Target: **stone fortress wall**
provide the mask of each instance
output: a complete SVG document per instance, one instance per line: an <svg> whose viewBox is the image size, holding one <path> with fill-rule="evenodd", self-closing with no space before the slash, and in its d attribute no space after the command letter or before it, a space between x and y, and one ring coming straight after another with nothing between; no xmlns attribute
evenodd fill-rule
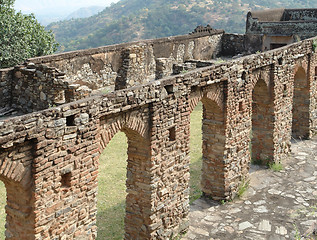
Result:
<svg viewBox="0 0 317 240"><path fill-rule="evenodd" d="M246 27L246 35L251 36L255 36L259 35L263 36L261 46L262 44L262 51L276 48L295 42L316 36L317 34L317 30L316 26L317 22L317 9L272 9L268 10L249 12L247 16Z"/></svg>
<svg viewBox="0 0 317 240"><path fill-rule="evenodd" d="M4 182L7 190L7 213L6 239L96 239L96 213L97 179L100 153L118 131L123 131L128 139L127 196L126 200L125 239L167 239L188 228L189 199L189 158L190 114L200 100L203 104L203 146L202 189L205 194L217 200L234 198L240 183L248 179L251 155L266 162L282 162L290 152L291 136L308 138L317 133L317 70L316 37L265 52L243 56L227 61L217 61L216 57L255 51L257 36L226 34L221 31L199 31L189 35L155 40L151 40L30 59L25 64L0 71L2 106L14 108L26 114L0 119L0 180Z"/></svg>

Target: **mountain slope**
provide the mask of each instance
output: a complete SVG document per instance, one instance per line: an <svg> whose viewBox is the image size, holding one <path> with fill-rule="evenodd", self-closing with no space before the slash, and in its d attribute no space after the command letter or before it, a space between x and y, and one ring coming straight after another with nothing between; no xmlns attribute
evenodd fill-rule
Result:
<svg viewBox="0 0 317 240"><path fill-rule="evenodd" d="M251 10L257 10L269 8L293 8L316 7L317 0L268 0L266 1L258 0L174 0L122 0L106 8L101 12L88 18L75 19L53 23L48 26L54 33L58 42L61 44L61 51L82 49L149 38L155 38L189 33L198 25L204 25L209 24L215 28L223 29L228 32L244 33L245 29L245 23L246 13Z"/></svg>
<svg viewBox="0 0 317 240"><path fill-rule="evenodd" d="M104 9L104 7L98 6L91 6L89 7L84 7L77 10L67 16L65 20L75 19L76 18L86 18L94 15L100 12Z"/></svg>

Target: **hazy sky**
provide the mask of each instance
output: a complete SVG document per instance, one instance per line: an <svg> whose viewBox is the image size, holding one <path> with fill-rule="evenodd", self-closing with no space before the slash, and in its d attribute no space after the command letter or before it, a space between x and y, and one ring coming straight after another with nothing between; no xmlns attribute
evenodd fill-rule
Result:
<svg viewBox="0 0 317 240"><path fill-rule="evenodd" d="M52 11L71 12L72 12L82 7L93 6L108 6L113 2L117 2L120 0L26 0L16 0L15 3L15 8L16 10L20 10L25 13L52 13Z"/></svg>

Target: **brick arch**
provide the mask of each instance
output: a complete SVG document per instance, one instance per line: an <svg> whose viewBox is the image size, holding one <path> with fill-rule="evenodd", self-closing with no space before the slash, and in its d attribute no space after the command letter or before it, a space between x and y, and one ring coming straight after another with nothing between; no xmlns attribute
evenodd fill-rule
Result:
<svg viewBox="0 0 317 240"><path fill-rule="evenodd" d="M31 178L32 180L31 168L33 161L35 158L35 150L36 144L34 140L29 140L19 144L15 144L11 147L7 148L2 148L0 151L0 177L9 181L20 182L24 186L28 186Z"/></svg>
<svg viewBox="0 0 317 240"><path fill-rule="evenodd" d="M147 118L142 119L137 113L125 113L125 114L110 118L101 119L100 124L100 139L101 149L105 148L116 133L120 131L124 132L127 137L128 143L127 156L128 154L127 165L127 175L126 186L127 190L126 203L125 228L125 239L147 239L151 230L143 227L150 221L151 207L151 191L149 191L151 183L151 172L148 170L151 168L150 153L150 143L148 133L149 128ZM141 231L135 231L135 229L144 229Z"/></svg>
<svg viewBox="0 0 317 240"><path fill-rule="evenodd" d="M202 164L202 172L201 183L202 191L207 195L215 199L223 199L225 188L224 177L225 167L223 161L223 153L225 145L225 122L224 99L223 86L222 83L216 84L202 88L193 88L189 100L189 108L191 113L200 100L203 104L202 135L203 136L202 147L202 153L203 157Z"/></svg>
<svg viewBox="0 0 317 240"><path fill-rule="evenodd" d="M268 90L270 90L271 84L271 70L269 68L265 68L265 69L258 70L254 72L250 75L251 83L251 91L254 91L254 89L258 82L259 81L261 80L265 82L266 85Z"/></svg>
<svg viewBox="0 0 317 240"><path fill-rule="evenodd" d="M147 119L142 119L138 115L138 113L123 113L125 114L118 115L115 117L112 116L111 118L104 117L100 119L100 129L99 129L101 149L104 149L117 132L122 131L126 133L126 134L130 134L134 133L140 135L143 139L148 139L148 134L149 128Z"/></svg>
<svg viewBox="0 0 317 240"><path fill-rule="evenodd" d="M32 165L34 161L34 141L27 141L13 146L7 149L2 149L0 152L0 180L5 184L7 200L6 205L6 235L8 239L34 239L34 226L35 222L34 201L34 197L32 193L34 192L34 180L32 174ZM24 226L20 226L22 222Z"/></svg>
<svg viewBox="0 0 317 240"><path fill-rule="evenodd" d="M296 65L294 69L294 78L295 80L299 80L302 82L294 82L294 85L298 84L299 85L303 85L307 86L308 84L308 78L307 71L304 69L307 69L307 65L306 64Z"/></svg>
<svg viewBox="0 0 317 240"><path fill-rule="evenodd" d="M204 102L203 103L208 101L209 100L214 101L223 112L224 108L224 97L223 90L220 84L219 85L215 84L204 88L197 88L192 90L190 95L189 102L190 113L192 112L199 102L200 101ZM205 98L205 101L201 101Z"/></svg>
<svg viewBox="0 0 317 240"><path fill-rule="evenodd" d="M306 62L304 61L294 67L294 78L293 76L294 83L293 98L293 102L292 115L293 113L292 122L292 136L296 138L308 138L310 133L309 112L310 87L308 73L309 72L304 69L308 69Z"/></svg>
<svg viewBox="0 0 317 240"><path fill-rule="evenodd" d="M293 75L294 73L294 77L298 71L304 71L306 74L307 76L308 69L308 65L306 61L304 59L303 61L297 62L295 66L294 65Z"/></svg>

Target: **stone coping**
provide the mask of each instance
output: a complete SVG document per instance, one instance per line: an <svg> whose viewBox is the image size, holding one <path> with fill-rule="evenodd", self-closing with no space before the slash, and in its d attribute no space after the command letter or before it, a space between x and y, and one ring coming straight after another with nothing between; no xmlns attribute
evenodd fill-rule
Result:
<svg viewBox="0 0 317 240"><path fill-rule="evenodd" d="M129 47L134 45L151 44L165 43L169 42L186 40L191 39L195 39L198 37L211 36L224 33L224 30L214 29L211 33L207 32L202 32L185 35L174 36L155 39L150 39L132 42L111 45L88 49L79 50L56 54L33 58L28 59L27 62L40 63L48 63L52 61L60 60L65 59L70 59L75 57L79 57L83 56L92 55L100 53L112 52Z"/></svg>
<svg viewBox="0 0 317 240"><path fill-rule="evenodd" d="M162 79L151 81L148 83L125 89L101 95L96 95L73 102L62 105L57 107L44 110L6 119L6 121L23 121L23 119L27 119L31 116L47 113L53 111L53 112L66 106L71 107L72 105L76 105L87 102L88 103L94 101L110 101L120 97L130 95L134 92L146 92L150 87L154 87L154 89L160 93L162 92L164 86L174 84L178 81L184 82L190 80L190 82L186 85L195 86L206 86L221 81L229 80L221 74L230 71L238 71L239 66L241 70L243 65L248 65L245 70L267 66L276 62L289 50L298 47L312 44L313 40L317 40L317 36L306 40L288 45L277 49L271 50L261 53L249 55L214 65L192 70L186 73L174 76L170 76ZM147 104L151 102L160 101L161 99L151 97L144 99L144 104ZM302 54L292 57L296 59L304 56L304 49ZM6 124L2 124L0 119L0 130L4 128ZM135 107L140 106L139 102ZM113 112L114 111L110 111L109 114Z"/></svg>

